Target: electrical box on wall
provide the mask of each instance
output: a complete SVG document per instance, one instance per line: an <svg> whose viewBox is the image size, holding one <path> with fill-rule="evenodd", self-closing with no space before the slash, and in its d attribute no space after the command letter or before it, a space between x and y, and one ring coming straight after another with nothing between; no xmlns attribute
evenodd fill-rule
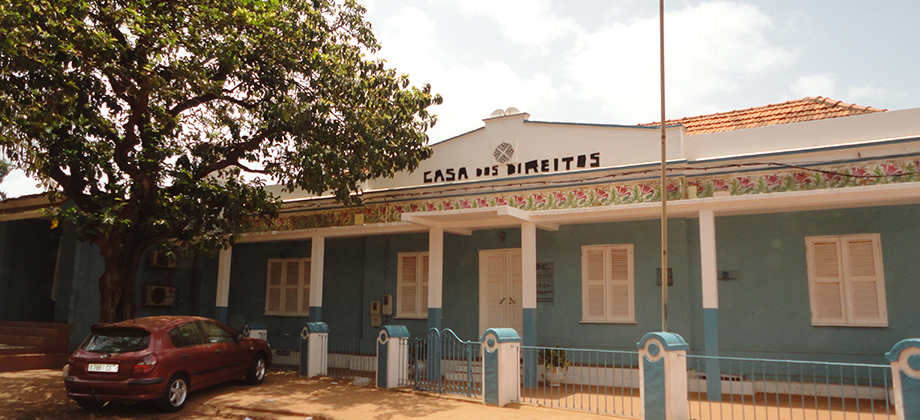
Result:
<svg viewBox="0 0 920 420"><path fill-rule="evenodd" d="M371 326L372 328L376 328L380 327L381 323L381 308L380 301L372 301L370 306Z"/></svg>
<svg viewBox="0 0 920 420"><path fill-rule="evenodd" d="M176 293L176 288L171 286L149 285L144 285L142 300L144 306L174 306Z"/></svg>
<svg viewBox="0 0 920 420"><path fill-rule="evenodd" d="M722 270L718 272L718 280L723 281L740 280L740 270Z"/></svg>
<svg viewBox="0 0 920 420"><path fill-rule="evenodd" d="M667 273L667 277L668 285L669 287L673 286L673 273L672 268L669 267ZM656 284L659 288L661 285L661 276L662 278L661 268L656 268Z"/></svg>
<svg viewBox="0 0 920 420"><path fill-rule="evenodd" d="M382 305L381 312L383 316L393 316L393 299L392 295L388 294L384 294L381 301Z"/></svg>
<svg viewBox="0 0 920 420"><path fill-rule="evenodd" d="M148 266L152 268L174 268L178 265L175 259L169 258L167 254L159 250L155 250L150 251L148 261Z"/></svg>

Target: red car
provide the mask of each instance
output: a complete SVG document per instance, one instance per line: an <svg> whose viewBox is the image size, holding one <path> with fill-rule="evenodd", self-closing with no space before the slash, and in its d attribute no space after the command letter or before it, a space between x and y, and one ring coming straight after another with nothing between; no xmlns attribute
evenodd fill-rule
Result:
<svg viewBox="0 0 920 420"><path fill-rule="evenodd" d="M227 381L245 377L246 381L256 385L262 382L270 362L271 352L267 341L242 336L230 328L211 319L187 316L159 316L91 326L91 333L71 356L63 372L65 386L69 397L86 409L99 409L106 401L157 401L164 411L173 412L183 409L189 392Z"/></svg>

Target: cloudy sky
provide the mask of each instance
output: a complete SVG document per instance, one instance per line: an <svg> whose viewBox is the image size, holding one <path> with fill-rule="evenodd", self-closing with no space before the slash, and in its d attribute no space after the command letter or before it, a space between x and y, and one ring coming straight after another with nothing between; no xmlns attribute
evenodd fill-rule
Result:
<svg viewBox="0 0 920 420"><path fill-rule="evenodd" d="M446 100L438 110L439 122L430 135L435 142L479 127L492 110L513 106L530 113L535 120L630 124L658 121L659 110L658 71L658 0L369 0L367 16L384 48L378 54L400 71L410 74L414 83L430 83ZM920 3L915 0L749 0L721 1L665 0L667 116L674 118L746 108L811 96L824 96L852 103L890 109L920 107L920 28L914 20L920 15Z"/></svg>
<svg viewBox="0 0 920 420"><path fill-rule="evenodd" d="M414 84L430 83L444 98L444 105L435 108L440 122L428 133L434 143L482 126L482 119L498 108L516 107L531 114L532 120L621 124L656 122L659 116L658 59L658 0L365 0L369 19L383 48L377 54L400 72L409 74ZM811 96L825 96L837 100L892 110L920 107L920 7L917 0L745 0L723 1L665 0L667 114L669 119L758 106ZM0 186L1 190L12 196L31 193L33 183L16 173Z"/></svg>

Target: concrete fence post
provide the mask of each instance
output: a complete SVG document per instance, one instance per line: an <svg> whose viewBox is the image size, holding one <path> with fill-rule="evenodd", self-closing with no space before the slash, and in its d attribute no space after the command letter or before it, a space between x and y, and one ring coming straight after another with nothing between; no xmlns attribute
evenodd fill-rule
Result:
<svg viewBox="0 0 920 420"><path fill-rule="evenodd" d="M482 381L483 385L483 398L485 403L502 406L520 400L520 364L519 349L522 339L513 328L494 328L486 331L481 338L483 369Z"/></svg>
<svg viewBox="0 0 920 420"><path fill-rule="evenodd" d="M408 339L410 336L406 327L399 325L384 325L380 330L377 340L377 358L376 387L381 388L394 388L399 386L399 381L400 373L408 373Z"/></svg>
<svg viewBox="0 0 920 420"><path fill-rule="evenodd" d="M689 347L685 340L679 335L666 332L653 332L645 335L637 345L639 350L640 368L640 391L641 407L644 420L689 420L688 387L688 381L686 352Z"/></svg>
<svg viewBox="0 0 920 420"><path fill-rule="evenodd" d="M906 339L897 343L886 355L887 360L891 363L894 399L898 420L920 419L920 339Z"/></svg>
<svg viewBox="0 0 920 420"><path fill-rule="evenodd" d="M328 325L322 322L309 322L304 325L301 332L300 375L306 377L313 377L327 374L328 364L328 336L329 330Z"/></svg>

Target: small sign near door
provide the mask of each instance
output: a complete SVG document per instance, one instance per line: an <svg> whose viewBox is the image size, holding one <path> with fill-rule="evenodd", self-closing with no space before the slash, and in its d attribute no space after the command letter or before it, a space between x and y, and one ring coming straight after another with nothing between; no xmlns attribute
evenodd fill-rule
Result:
<svg viewBox="0 0 920 420"><path fill-rule="evenodd" d="M537 263L536 272L537 302L539 304L554 304L554 262L543 262L541 263Z"/></svg>

